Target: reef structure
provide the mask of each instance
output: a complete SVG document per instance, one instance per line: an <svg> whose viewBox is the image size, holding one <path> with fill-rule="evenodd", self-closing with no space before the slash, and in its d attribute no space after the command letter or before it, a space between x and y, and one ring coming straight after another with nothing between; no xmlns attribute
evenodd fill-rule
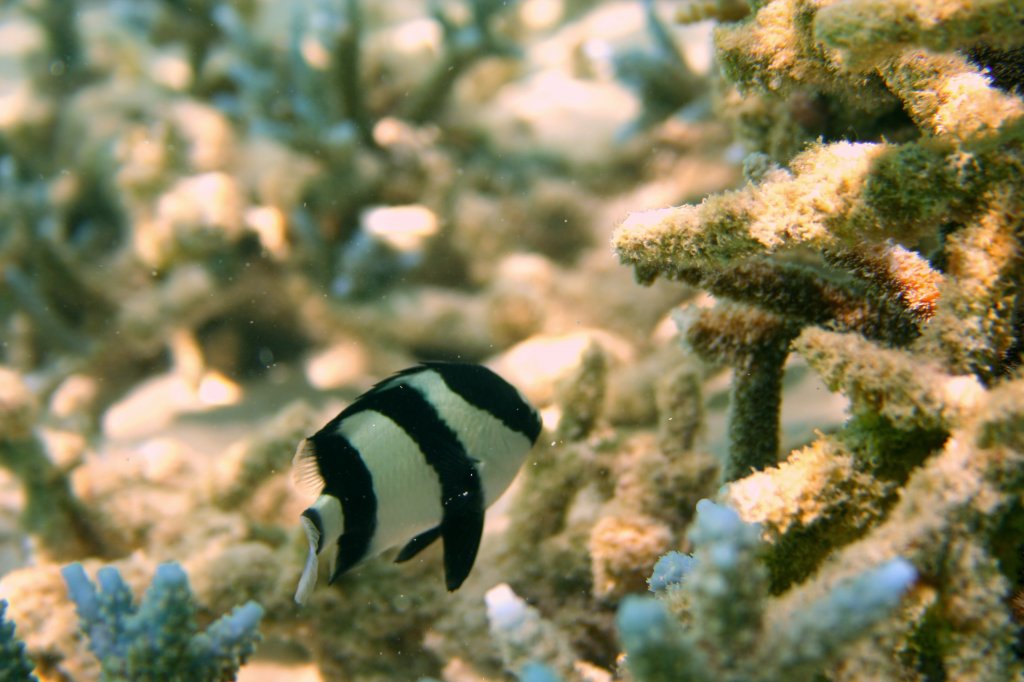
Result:
<svg viewBox="0 0 1024 682"><path fill-rule="evenodd" d="M642 284L662 276L703 288L720 300L715 308L684 317L687 341L701 356L734 367L727 480L720 499L763 528L770 588L782 610L842 579L902 556L920 575L903 604L876 634L872 648L854 644L827 672L830 679L1015 679L1023 673L1018 644L1022 628L1011 603L1022 588L1021 482L1024 379L1021 375L1024 246L1023 177L1024 108L1018 71L1024 3L908 2L770 0L750 3L750 13L717 26L716 53L723 72L722 97L748 150L745 185L690 205L633 212L615 232L612 246ZM850 401L850 419L839 429L780 459L777 449L781 375L793 351Z"/></svg>

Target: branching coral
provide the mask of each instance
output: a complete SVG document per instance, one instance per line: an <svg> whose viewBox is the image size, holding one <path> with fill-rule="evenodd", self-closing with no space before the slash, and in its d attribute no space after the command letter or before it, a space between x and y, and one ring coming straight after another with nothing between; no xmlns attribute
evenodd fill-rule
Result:
<svg viewBox="0 0 1024 682"><path fill-rule="evenodd" d="M825 596L805 603L781 622L766 614L767 576L758 559L758 527L743 523L736 512L705 500L698 504L697 516L689 534L694 546L693 560L680 566L677 584L663 588L666 599L684 611L690 626L685 629L660 601L634 596L624 601L618 613L618 627L627 655L627 666L639 682L678 680L814 680L845 645L861 637L894 610L918 576L914 566L898 557L833 586Z"/></svg>
<svg viewBox="0 0 1024 682"><path fill-rule="evenodd" d="M524 676L531 662L542 661L565 674L571 671L578 656L559 630L540 616L537 612L514 593L508 585L502 584L490 589L485 596L491 633L497 642L506 670Z"/></svg>
<svg viewBox="0 0 1024 682"><path fill-rule="evenodd" d="M93 511L88 509L73 492L66 471L61 469L50 457L41 437L34 428L38 407L35 397L18 374L6 367L0 367L0 466L14 474L22 485L26 500L22 515L24 528L42 543L43 552L52 552L56 558L77 558L90 555L106 555L113 549L108 538L103 537Z"/></svg>
<svg viewBox="0 0 1024 682"><path fill-rule="evenodd" d="M1021 185L1024 103L1013 85L986 72L1020 48L1020 3L904 2L771 0L752 4L749 17L728 17L715 33L724 75L737 89L722 88L726 100L747 107L735 122L757 154L748 159L746 185L692 205L632 213L612 237L616 253L644 284L660 276L696 285L732 302L684 319L692 347L715 361L738 364L726 351L736 344L749 356L778 354L756 365L779 373L789 350L796 350L832 389L849 397L851 418L843 427L774 465L770 455L756 456L755 438L771 438L778 424L773 412L745 425L739 417L781 397L779 385L746 396L740 389L753 373L745 367L734 380L731 425L749 440L732 439L723 496L745 520L761 523L770 590L780 595L771 611L797 619L801 599L824 599L832 584L870 574L880 557L902 557L913 564L928 589L914 589L901 613L879 630L880 647L849 645L829 674L835 679L895 678L915 674L972 679L1012 679L1022 673L1009 601L1020 588L1020 513L1020 444L1011 422L1020 411L1021 285L1024 278ZM801 100L835 122L847 121L837 110L860 111L862 126L834 125L800 154L790 152L814 137L786 127ZM666 641L683 637L676 624L648 615ZM780 339L742 331L763 328L768 318L790 333ZM760 471L749 475L734 466L749 460ZM777 128L754 126L753 110Z"/></svg>
<svg viewBox="0 0 1024 682"><path fill-rule="evenodd" d="M459 76L474 63L485 56L514 56L518 51L515 46L502 40L495 32L493 22L507 3L494 0L472 0L465 3L465 9L469 15L469 22L460 22L443 9L439 2L432 13L443 29L444 45L442 57L435 66L419 91L410 98L404 116L415 122L422 122L435 117Z"/></svg>
<svg viewBox="0 0 1024 682"><path fill-rule="evenodd" d="M230 676L253 642L258 611L248 606L199 635L197 624L252 598L266 605L265 633L327 676L366 681L425 675L440 679L610 680L625 645L625 679L1013 679L1020 676L1022 552L1021 235L1024 116L1018 71L1020 3L833 0L680 2L683 19L714 17L721 79L710 87L687 70L654 2L632 4L632 41L655 39L658 52L632 61L642 103L616 85L618 113L646 107L628 151L595 152L582 174L577 156L541 145L530 115L496 135L485 118L526 80L599 86L604 75L585 63L618 51L570 29L587 3L442 2L422 17L402 3L314 0L298 5L237 0L113 3L35 0L0 11L31 34L19 64L6 61L28 103L0 120L0 303L5 371L0 379L0 462L15 475L0 484L26 511L19 525L39 539L38 562L3 578L37 675L91 675L53 556L119 555L123 581L101 570L101 592L71 568L71 590L109 665L173 665L198 678ZM305 401L345 399L390 370L426 356L489 358L523 339L533 352L499 357L556 426L532 455L506 514L493 514L472 580L455 596L438 587L435 547L400 567L375 559L297 612L291 601L304 549L293 519L303 508L284 471L295 444L318 423ZM705 139L698 106L663 120L700 90L749 148L744 185L695 205L633 213L615 233L615 251L644 284L668 278L711 293L715 307L676 314L682 345L665 314L693 291L670 283L642 302L598 246L604 217L641 197L655 205L717 188L707 157L725 141ZM778 418L786 384L807 367L848 401L851 419L781 454ZM225 389L195 413L126 436L121 410L172 385L198 404L210 386ZM395 235L412 210L430 223L412 258L395 264L358 241L377 217ZM713 457L718 393L704 385L712 370L687 353L732 370L727 460ZM150 631L182 655L175 661L153 654L152 640L112 641L104 609L139 631L148 615L174 626ZM127 591L171 557L190 575L164 567L138 608ZM675 547L651 581L656 599L636 600L658 556ZM591 136L596 104L563 124ZM189 667L213 649L228 653L218 671ZM139 378L170 373L108 410ZM559 335L586 325L602 328L566 345ZM310 350L330 349L300 370L289 365ZM76 454L62 458L53 441L77 438ZM268 421L262 390L280 413Z"/></svg>
<svg viewBox="0 0 1024 682"><path fill-rule="evenodd" d="M923 332L918 347L942 353L954 372L972 372L988 383L1016 363L1015 293L1020 274L1018 238L1019 155L1013 151L1021 138L1023 106L1019 98L994 88L981 70L959 56L927 53L907 46L894 57L877 63L877 76L891 95L899 98L921 131L922 139L906 144L837 142L814 147L790 160L789 170L770 170L755 184L705 200L703 204L631 214L613 239L620 260L634 267L644 283L660 275L683 280L783 316L798 326L818 323L905 347ZM747 21L719 29L719 50L743 62L729 72L744 85L753 87L771 74L784 81L850 86L859 76L844 77L841 66L818 48L812 50L809 34L816 20L810 7L800 24L788 24L797 2L769 2ZM756 52L765 45L764 33L792 43L791 66L761 61ZM814 270L787 262L787 255L808 247L823 254ZM830 17L846 16L839 9L857 3L830 4ZM944 249L927 260L934 248Z"/></svg>
<svg viewBox="0 0 1024 682"><path fill-rule="evenodd" d="M72 564L62 570L71 598L77 605L82 629L89 638L90 648L101 664L103 679L160 679L186 676L193 679L214 682L234 679L237 669L252 653L259 638L257 629L264 609L254 602L249 602L215 621L201 633L196 624L196 607L184 572L178 564L170 563L158 567L152 585L139 605L134 605L130 590L115 567L103 567L98 574L99 592L88 578L80 564Z"/></svg>
<svg viewBox="0 0 1024 682"><path fill-rule="evenodd" d="M642 130L669 116L700 94L706 84L693 73L659 16L653 0L645 0L643 4L648 31L653 39L654 50L649 52L631 51L615 56L616 75L639 92L644 108L640 119L633 124L633 129Z"/></svg>
<svg viewBox="0 0 1024 682"><path fill-rule="evenodd" d="M698 354L709 360L728 363L734 370L730 406L729 424L730 456L722 474L726 480L733 480L755 469L760 469L777 462L779 444L778 427L783 371L789 344L796 332L796 325L771 313L741 308L720 308L701 315L687 330L687 341Z"/></svg>

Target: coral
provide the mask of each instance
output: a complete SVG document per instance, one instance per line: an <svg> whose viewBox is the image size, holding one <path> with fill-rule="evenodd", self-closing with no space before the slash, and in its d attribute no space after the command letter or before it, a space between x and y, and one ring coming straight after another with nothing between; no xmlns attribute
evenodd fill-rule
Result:
<svg viewBox="0 0 1024 682"><path fill-rule="evenodd" d="M556 672L548 666L535 661L531 661L524 665L521 670L519 677L520 682L559 682L560 679Z"/></svg>
<svg viewBox="0 0 1024 682"><path fill-rule="evenodd" d="M563 380L556 400L562 406L563 412L555 436L569 441L581 439L589 434L603 410L607 369L607 361L605 353L598 344L592 343L583 353L578 367L572 375Z"/></svg>
<svg viewBox="0 0 1024 682"><path fill-rule="evenodd" d="M909 0L888 3L871 0L842 0L822 9L814 24L814 35L829 47L841 53L843 66L854 71L873 67L909 47L921 46L934 51L943 51L962 46L970 46L982 43L997 47L1019 44L1020 38L1012 26L1024 19L1024 9L1016 3L951 3L949 8L937 7L932 3Z"/></svg>
<svg viewBox="0 0 1024 682"><path fill-rule="evenodd" d="M655 563L653 572L648 580L650 590L656 593L681 583L687 574L691 572L695 564L695 559L690 555L672 551L665 554Z"/></svg>
<svg viewBox="0 0 1024 682"><path fill-rule="evenodd" d="M732 313L733 326L765 327L768 313L782 317L780 334L763 338L719 333L721 313L707 313L689 329L691 344L706 355L722 355L723 339L738 338L746 353L774 356L755 363L757 373L741 365L734 381L731 462L745 463L725 473L731 480L751 465L758 469L773 462L775 409L772 405L789 342L800 328L814 324L852 332L893 345L940 354L953 374L973 373L987 383L1015 363L1014 288L1020 261L1014 236L1016 208L1011 171L1019 162L1012 152L1023 110L1019 99L995 89L977 68L954 56L928 55L906 46L900 56L873 62L891 95L900 98L926 138L907 144L838 142L816 146L790 160L788 169L769 170L742 189L707 199L703 204L631 214L615 235L615 246L622 262L633 265L641 282L660 275L689 282L760 309ZM769 65L757 60L764 43L747 43L761 31L782 30L791 2L765 4L748 22L720 29L719 50L742 62L732 76L747 84L759 83ZM796 35L783 34L794 42L793 71L782 68L777 78L805 81L811 76L796 68L818 69L830 52L802 62L797 56L807 51L805 29L848 18L845 9L858 3L837 3L820 11L826 18L803 23ZM799 247L818 249L822 255L816 268L788 263L785 256ZM944 237L943 263L927 261L920 252ZM896 377L886 375L878 389L887 395ZM944 221L952 226L943 237L932 226ZM833 67L830 84L847 72ZM950 108L964 100L979 109ZM922 87L939 93L936 98L924 98ZM769 372L758 385L759 372ZM960 167L968 159L971 170Z"/></svg>
<svg viewBox="0 0 1024 682"><path fill-rule="evenodd" d="M32 674L34 666L25 655L24 644L17 639L15 633L15 624L4 619L8 603L4 600L0 600L0 679L12 682L36 682L37 678Z"/></svg>
<svg viewBox="0 0 1024 682"><path fill-rule="evenodd" d="M703 423L704 411L701 399L700 378L693 368L682 365L672 369L659 378L656 387L656 403L659 414L659 447L663 453L678 454L692 450L695 445Z"/></svg>
<svg viewBox="0 0 1024 682"><path fill-rule="evenodd" d="M93 554L104 554L112 550L110 539L104 537L94 513L86 508L71 489L66 472L54 463L42 438L35 432L34 424L38 411L37 400L18 373L8 368L0 367L1 390L0 401L0 465L15 475L22 485L26 499L23 515L23 526L57 557L76 558Z"/></svg>
<svg viewBox="0 0 1024 682"><path fill-rule="evenodd" d="M694 22L709 19L715 19L722 22L737 21L747 16L751 10L750 4L745 0L684 0L676 10L676 19L681 22Z"/></svg>
<svg viewBox="0 0 1024 682"><path fill-rule="evenodd" d="M457 78L475 62L486 56L512 56L518 53L515 46L501 39L494 29L494 20L503 10L506 3L493 0L467 0L465 3L469 21L461 22L438 5L433 12L435 20L441 25L444 39L442 56L424 82L418 93L411 97L404 113L405 117L415 122L421 122L435 117Z"/></svg>
<svg viewBox="0 0 1024 682"><path fill-rule="evenodd" d="M781 650L801 655L780 624L800 630L802 604L837 605L870 583L880 585L875 646L810 637L819 652L833 652L811 664L836 679L890 679L921 674L931 678L1010 679L1021 673L1009 601L1020 585L1018 537L1020 477L1011 473L1021 455L1015 434L1001 426L1019 409L1021 347L1021 136L1024 106L1009 74L1019 42L1019 3L960 3L772 0L750 4L750 14L723 16L714 38L724 77L718 107L727 110L749 150L745 185L694 204L631 213L613 235L614 250L642 284L663 277L705 289L721 301L713 308L679 316L689 345L708 361L733 366L723 500L762 529L764 589L776 595L761 621L777 629L747 635L755 647L774 640ZM783 372L795 350L830 388L849 399L849 419L841 427L775 462ZM633 629L651 627L653 649L677 647L687 631L650 604L621 623ZM705 629L687 587L700 562L675 586L662 591L687 595L671 608L698 634ZM903 592L915 573L929 586L910 590L900 611L882 608ZM974 603L966 620L945 609L963 596ZM812 675L802 662L779 663L791 675ZM665 674L654 654L650 675ZM844 625L863 626L851 612Z"/></svg>
<svg viewBox="0 0 1024 682"><path fill-rule="evenodd" d="M216 504L225 509L230 509L240 504L252 495L253 491L275 472L288 470L296 444L315 431L316 418L311 408L303 403L296 403L285 407L268 423L251 436L234 444L218 464L215 476Z"/></svg>
<svg viewBox="0 0 1024 682"><path fill-rule="evenodd" d="M162 678L185 675L200 680L233 680L238 668L252 653L259 638L257 629L264 609L254 602L248 602L199 631L195 620L196 609L186 575L179 565L169 562L158 567L151 586L140 603L135 605L129 588L116 568L104 567L97 573L98 589L88 578L80 564L72 564L62 569L70 596L77 606L82 629L89 639L91 650L100 662L104 679Z"/></svg>
<svg viewBox="0 0 1024 682"><path fill-rule="evenodd" d="M562 633L538 614L536 610L528 605L505 584L501 584L488 591L485 596L490 630L496 640L507 670L523 677L532 663L542 661L564 675L572 671L574 662L578 657Z"/></svg>
<svg viewBox="0 0 1024 682"><path fill-rule="evenodd" d="M589 553L591 558L593 581L592 589L595 597L602 599L621 596L642 589L642 572L671 546L672 532L664 522L641 515L613 512L600 518L592 528L589 541Z"/></svg>
<svg viewBox="0 0 1024 682"><path fill-rule="evenodd" d="M1022 489L1022 135L1020 2L805 0L639 2L444 0L425 7L415 2L201 0L120 2L29 0L0 7L0 516L0 592L41 681L127 676L104 666L174 666L172 677L229 678L253 643L258 606L215 620L250 599L263 605L261 656L245 664L275 679L318 671L324 679L536 680L1013 679L1020 677L1024 580ZM547 429L510 492L489 517L473 576L453 595L428 577L440 571L436 546L400 566L376 557L296 609L292 599L306 549L297 518L306 504L287 471L296 443L381 376L425 358L486 362L538 406ZM137 629L151 615L165 624L135 641L112 640L103 608ZM82 561L69 577L70 601L57 562ZM225 666L199 671L189 655ZM76 627L76 600L92 643Z"/></svg>
<svg viewBox="0 0 1024 682"><path fill-rule="evenodd" d="M796 332L796 326L774 314L751 309L722 307L701 314L687 330L687 341L698 354L710 360L729 363L733 369L733 380L730 399L729 429L730 449L722 474L726 480L732 480L775 463L778 457L779 441L778 429L783 367L788 354L789 344Z"/></svg>
<svg viewBox="0 0 1024 682"><path fill-rule="evenodd" d="M682 593L687 605L691 626L683 627L657 599L633 596L623 601L617 619L620 635L627 655L626 664L637 681L682 680L813 680L844 646L859 638L894 611L917 578L917 571L908 561L897 557L832 586L826 595L803 603L783 620L774 619L770 611L775 605L766 604L767 576L758 559L759 532L756 526L744 523L734 510L704 500L698 504L697 516L689 534L694 548L693 558L675 569L680 575L665 590Z"/></svg>
<svg viewBox="0 0 1024 682"><path fill-rule="evenodd" d="M724 498L748 521L758 523L764 536L771 542L771 548L764 556L772 592L777 592L808 577L834 547L857 538L883 517L891 501L893 484L877 478L862 470L850 450L833 438L823 438L802 449L795 451L777 467L749 475L729 485Z"/></svg>

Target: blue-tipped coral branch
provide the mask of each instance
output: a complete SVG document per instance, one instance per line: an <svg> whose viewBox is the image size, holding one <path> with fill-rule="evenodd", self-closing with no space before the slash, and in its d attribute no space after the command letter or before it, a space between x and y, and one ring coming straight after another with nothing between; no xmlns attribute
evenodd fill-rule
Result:
<svg viewBox="0 0 1024 682"><path fill-rule="evenodd" d="M99 588L90 581L81 564L75 563L61 569L71 598L76 603L82 630L89 638L91 650L102 665L103 679L188 679L209 682L234 679L238 669L252 653L259 638L258 627L264 609L252 600L212 623L205 632L200 632L196 622L196 605L184 570L176 563L163 564L158 567L151 586L138 606L134 605L131 591L115 567L100 568L96 577Z"/></svg>
<svg viewBox="0 0 1024 682"><path fill-rule="evenodd" d="M629 597L623 602L616 620L630 670L637 682L657 682L673 680L814 680L842 648L863 636L893 612L917 577L917 571L907 560L898 557L836 584L828 593L795 610L780 626L765 616L768 594L767 574L759 555L761 548L758 525L745 523L734 510L702 499L689 537L695 549L692 559L674 552L661 560L650 583L671 603L687 613L688 626L675 617L665 603L652 597Z"/></svg>

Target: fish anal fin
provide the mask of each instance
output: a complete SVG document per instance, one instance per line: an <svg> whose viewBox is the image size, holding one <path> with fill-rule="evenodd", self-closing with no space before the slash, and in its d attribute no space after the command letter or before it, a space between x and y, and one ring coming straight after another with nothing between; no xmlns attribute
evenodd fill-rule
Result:
<svg viewBox="0 0 1024 682"><path fill-rule="evenodd" d="M444 557L446 588L450 591L457 590L468 576L474 564L482 534L484 522L484 509L482 496L468 493L449 501L445 506L440 530L444 545Z"/></svg>
<svg viewBox="0 0 1024 682"><path fill-rule="evenodd" d="M441 526L436 526L413 537L403 548L398 554L395 559L395 563L401 563L410 560L438 539L441 535Z"/></svg>

